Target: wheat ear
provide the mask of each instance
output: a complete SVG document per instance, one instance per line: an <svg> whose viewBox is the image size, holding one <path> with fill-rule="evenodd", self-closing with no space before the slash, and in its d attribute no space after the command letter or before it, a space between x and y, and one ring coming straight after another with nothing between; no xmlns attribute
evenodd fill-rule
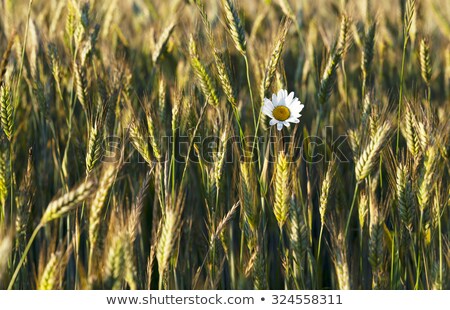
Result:
<svg viewBox="0 0 450 310"><path fill-rule="evenodd" d="M350 26L349 18L345 14L342 16L339 36L334 50L330 56L321 79L318 94L319 103L323 105L326 103L331 95L332 88L337 69L339 65L346 50L348 43L348 34Z"/></svg>
<svg viewBox="0 0 450 310"><path fill-rule="evenodd" d="M400 164L397 168L396 179L396 192L400 218L402 222L408 230L411 230L412 228L414 217L414 208L412 196L412 187L409 175L410 175L408 167L404 164Z"/></svg>
<svg viewBox="0 0 450 310"><path fill-rule="evenodd" d="M10 142L14 134L14 110L13 103L11 99L11 91L8 86L4 85L0 85L0 118L3 131Z"/></svg>
<svg viewBox="0 0 450 310"><path fill-rule="evenodd" d="M290 196L289 181L289 165L285 154L282 150L278 155L276 168L275 179L275 196L274 211L275 217L278 223L279 228L282 229L288 217L290 205L289 200Z"/></svg>
<svg viewBox="0 0 450 310"><path fill-rule="evenodd" d="M377 162L377 159L385 143L387 142L391 128L391 124L387 122L379 127L374 136L370 141L368 145L363 152L359 158L357 162L355 167L356 179L359 183L363 180L371 173Z"/></svg>
<svg viewBox="0 0 450 310"><path fill-rule="evenodd" d="M114 165L110 164L111 165L106 165L101 177L98 188L92 200L91 206L89 212L89 242L90 246L89 255L89 272L91 272L93 267L95 267L91 265L94 263L94 253L100 253L102 249L97 242L100 236L99 230L100 231L101 222L103 217L103 212L105 205L106 200L111 187L115 181L116 176L118 168Z"/></svg>
<svg viewBox="0 0 450 310"><path fill-rule="evenodd" d="M224 13L226 19L226 23L232 39L236 48L242 55L246 56L246 41L244 28L240 19L235 5L233 0L222 0L222 4Z"/></svg>
<svg viewBox="0 0 450 310"><path fill-rule="evenodd" d="M52 254L49 261L48 261L44 270L41 276L41 278L38 285L38 290L51 290L55 289L56 282L58 275L58 268L59 264L60 256L59 254Z"/></svg>
<svg viewBox="0 0 450 310"><path fill-rule="evenodd" d="M200 83L201 88L203 93L211 105L216 107L219 103L219 100L217 96L217 92L213 84L212 80L207 71L200 60L197 49L196 44L192 35L191 35L189 43L189 50L191 65Z"/></svg>
<svg viewBox="0 0 450 310"><path fill-rule="evenodd" d="M43 225L55 219L60 218L64 216L69 212L75 209L79 204L85 200L91 195L95 188L96 183L93 179L89 179L79 185L79 186L58 198L49 203L45 212L41 220L41 224Z"/></svg>
<svg viewBox="0 0 450 310"><path fill-rule="evenodd" d="M430 48L428 39L425 38L421 40L420 44L419 55L421 74L423 79L427 86L429 87L432 74L431 62L430 57Z"/></svg>

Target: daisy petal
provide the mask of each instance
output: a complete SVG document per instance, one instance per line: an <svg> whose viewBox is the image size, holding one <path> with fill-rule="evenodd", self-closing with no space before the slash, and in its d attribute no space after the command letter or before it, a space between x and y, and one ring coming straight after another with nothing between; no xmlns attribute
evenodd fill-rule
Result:
<svg viewBox="0 0 450 310"><path fill-rule="evenodd" d="M300 102L299 102L298 98L294 98L290 101L289 106L290 107L296 107L298 106Z"/></svg>
<svg viewBox="0 0 450 310"><path fill-rule="evenodd" d="M288 106L290 105L294 98L294 92L293 92L289 93L289 94L286 99L286 102Z"/></svg>
<svg viewBox="0 0 450 310"><path fill-rule="evenodd" d="M284 121L283 124L284 126L289 127L290 127L290 123L288 121Z"/></svg>
<svg viewBox="0 0 450 310"><path fill-rule="evenodd" d="M279 122L275 119L271 119L269 123L270 126L272 126L276 124L277 123Z"/></svg>
<svg viewBox="0 0 450 310"><path fill-rule="evenodd" d="M267 106L263 106L262 109L262 113L270 117L274 116L273 115L272 113L273 109L268 108Z"/></svg>
<svg viewBox="0 0 450 310"><path fill-rule="evenodd" d="M273 94L272 97L272 104L275 108L278 104L278 98L276 94Z"/></svg>
<svg viewBox="0 0 450 310"><path fill-rule="evenodd" d="M284 98L284 91L285 90L281 89L277 92L277 98L279 99Z"/></svg>
<svg viewBox="0 0 450 310"><path fill-rule="evenodd" d="M279 131L281 131L283 126L283 123L282 122L278 122L277 125L278 132Z"/></svg>
<svg viewBox="0 0 450 310"><path fill-rule="evenodd" d="M271 109L275 108L274 107L273 102L266 98L264 98L264 105L270 108Z"/></svg>

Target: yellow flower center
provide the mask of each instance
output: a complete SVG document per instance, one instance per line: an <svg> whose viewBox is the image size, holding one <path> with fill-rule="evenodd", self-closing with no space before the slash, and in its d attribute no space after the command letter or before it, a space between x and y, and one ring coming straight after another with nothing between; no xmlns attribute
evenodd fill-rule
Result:
<svg viewBox="0 0 450 310"><path fill-rule="evenodd" d="M290 116L290 110L285 106L278 106L274 108L273 113L274 118L278 120L279 121L283 121L287 120Z"/></svg>

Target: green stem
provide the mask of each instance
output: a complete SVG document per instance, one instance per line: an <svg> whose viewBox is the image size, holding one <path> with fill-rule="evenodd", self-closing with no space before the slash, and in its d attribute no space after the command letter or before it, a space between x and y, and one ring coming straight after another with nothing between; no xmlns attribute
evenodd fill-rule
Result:
<svg viewBox="0 0 450 310"><path fill-rule="evenodd" d="M239 134L241 143L241 147L243 151L245 148L245 142L243 130L241 124L240 117L238 112L236 106L232 105L232 107L233 113L237 123L239 130Z"/></svg>
<svg viewBox="0 0 450 310"><path fill-rule="evenodd" d="M9 144L9 154L10 174L10 191L11 195L10 200L10 209L11 225L14 226L14 218L13 214L14 208L14 176L13 157L13 137L11 137L11 140Z"/></svg>
<svg viewBox="0 0 450 310"><path fill-rule="evenodd" d="M356 185L354 192L351 206L347 221L345 231L344 236L347 237L348 231L350 224L351 218L353 211L355 203L358 190L359 186L359 181Z"/></svg>
<svg viewBox="0 0 450 310"><path fill-rule="evenodd" d="M442 290L443 288L443 260L442 241L442 236L441 217L441 213L439 203L437 209L438 215L438 232L439 252L439 289ZM438 192L436 187L436 195L438 195Z"/></svg>
<svg viewBox="0 0 450 310"><path fill-rule="evenodd" d="M421 271L421 262L420 258L421 244L421 240L422 230L423 216L423 212L422 210L420 214L419 229L417 241L418 245L417 254L417 262L416 277L416 281L414 289L418 291L420 275Z"/></svg>
<svg viewBox="0 0 450 310"><path fill-rule="evenodd" d="M250 79L249 70L249 66L248 59L246 55L244 55L244 57L246 68L246 73L247 81L249 89L250 96L252 108L253 119L255 130L255 135L257 135L257 127L256 116L256 112L253 97L251 84Z"/></svg>
<svg viewBox="0 0 450 310"><path fill-rule="evenodd" d="M204 105L202 108L201 112L195 128L192 135L192 138L189 145L188 150L186 157L186 162L183 171L181 179L180 184L183 184L183 182L187 169L189 161L189 157L193 146L195 141L195 137L199 127L208 103L206 101Z"/></svg>
<svg viewBox="0 0 450 310"><path fill-rule="evenodd" d="M405 34L402 56L401 72L400 77L399 101L398 103L397 124L397 129L396 150L396 156L398 155L399 147L400 127L401 113L402 107L404 76L404 69L406 54L408 38L407 34Z"/></svg>
<svg viewBox="0 0 450 310"><path fill-rule="evenodd" d="M391 249L391 257L390 276L390 285L391 289L397 289L393 287L394 283L394 268L395 252L394 254L395 248L395 242L397 234L396 228L394 225L394 236L392 236Z"/></svg>
<svg viewBox="0 0 450 310"><path fill-rule="evenodd" d="M174 128L172 128L172 145L171 164L171 183L172 199L172 203L174 203L175 199L175 153L176 143L175 139L176 139L175 135L176 133L176 129ZM187 162L189 159L190 158L187 158Z"/></svg>
<svg viewBox="0 0 450 310"><path fill-rule="evenodd" d="M8 290L12 289L16 279L23 264L25 260L33 242L41 228L44 226L41 222L35 229L32 234L29 241L28 242L19 262L16 268L8 286Z"/></svg>
<svg viewBox="0 0 450 310"><path fill-rule="evenodd" d="M324 223L322 223L321 226L319 237L318 245L317 256L316 255L318 264L319 265L321 249L322 235L323 235Z"/></svg>
<svg viewBox="0 0 450 310"><path fill-rule="evenodd" d="M25 31L24 41L23 44L21 56L21 64L19 70L18 78L16 86L16 90L15 94L18 94L19 87L20 87L23 70L24 64L24 60L26 48L27 41L28 35L29 23L31 12L31 8L33 1L34 0L30 0L29 3L27 15L27 21Z"/></svg>
<svg viewBox="0 0 450 310"><path fill-rule="evenodd" d="M29 2L27 14L27 19L24 38L21 55L21 62L15 91L13 115L13 122L15 117L14 118L15 111L19 101L19 96L18 96L21 83L22 76L24 64L24 60L28 36L29 24L31 13L31 7L34 0L30 0ZM12 164L12 148L13 150L12 141L13 137L11 137L10 146L10 158L11 184L11 212L10 217L11 215L11 221L13 221L14 193L14 180L13 178L14 172Z"/></svg>
<svg viewBox="0 0 450 310"><path fill-rule="evenodd" d="M159 276L158 286L158 290L162 290L163 288L163 283L164 273L160 275Z"/></svg>

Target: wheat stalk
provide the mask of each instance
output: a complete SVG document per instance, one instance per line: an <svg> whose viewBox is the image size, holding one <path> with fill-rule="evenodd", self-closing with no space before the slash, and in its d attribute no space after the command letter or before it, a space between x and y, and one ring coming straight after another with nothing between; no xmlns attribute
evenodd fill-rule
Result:
<svg viewBox="0 0 450 310"><path fill-rule="evenodd" d="M92 171L101 158L102 152L102 138L103 140L102 132L102 128L98 128L100 127L98 122L95 122L93 126L90 126L89 131L88 147L87 151L86 160L86 175L88 176Z"/></svg>
<svg viewBox="0 0 450 310"><path fill-rule="evenodd" d="M407 166L401 163L397 168L396 179L396 185L397 199L399 211L400 218L403 223L407 229L411 231L413 223L414 217L414 208L412 196L413 194L411 182L409 179L409 170Z"/></svg>
<svg viewBox="0 0 450 310"><path fill-rule="evenodd" d="M413 156L417 156L421 150L420 145L420 141L418 135L416 131L416 124L418 124L415 116L410 107L411 106L407 106L405 113L403 131L402 131L407 143L407 147L410 152Z"/></svg>
<svg viewBox="0 0 450 310"><path fill-rule="evenodd" d="M48 261L44 270L41 276L38 287L39 290L54 290L56 286L57 283L56 283L58 275L58 271L60 256L59 254L52 254L49 261Z"/></svg>
<svg viewBox="0 0 450 310"><path fill-rule="evenodd" d="M433 192L434 182L438 158L438 151L436 146L430 146L427 150L425 156L422 173L419 182L418 194L418 198L419 206L422 213L427 209L429 209L429 203L431 196Z"/></svg>
<svg viewBox="0 0 450 310"><path fill-rule="evenodd" d="M222 0L222 5L227 24L227 26L234 44L236 48L242 55L246 56L246 43L245 32L241 21L233 0Z"/></svg>
<svg viewBox="0 0 450 310"><path fill-rule="evenodd" d="M242 197L241 201L242 209L244 212L244 217L247 224L248 224L251 231L256 231L258 224L258 215L255 204L254 199L254 194L252 191L254 185L254 181L252 177L252 167L250 163L240 163L240 176L241 174L240 183L240 188Z"/></svg>
<svg viewBox="0 0 450 310"><path fill-rule="evenodd" d="M152 60L155 65L159 60L162 54L165 50L170 37L176 25L175 20L172 20L169 24L163 31L160 36L154 48L154 50L152 54Z"/></svg>
<svg viewBox="0 0 450 310"><path fill-rule="evenodd" d="M14 43L15 33L13 32L10 37L6 48L1 59L0 64L0 85L1 87L4 83L3 79L5 75L8 62L12 49Z"/></svg>
<svg viewBox="0 0 450 310"><path fill-rule="evenodd" d="M430 56L430 50L429 43L428 39L423 39L421 40L420 45L419 56L421 72L422 77L427 86L429 86L431 78L432 72Z"/></svg>
<svg viewBox="0 0 450 310"><path fill-rule="evenodd" d="M136 290L137 288L137 275L136 264L133 251L132 245L133 243L124 243L124 251L125 267L125 271L124 278L130 287L131 290Z"/></svg>
<svg viewBox="0 0 450 310"><path fill-rule="evenodd" d="M355 169L356 179L359 183L363 180L371 173L377 162L377 158L379 155L385 143L387 142L391 128L390 122L386 122L381 126L379 127L374 136L370 141L368 145L363 152L356 163Z"/></svg>
<svg viewBox="0 0 450 310"><path fill-rule="evenodd" d="M342 17L339 35L335 48L333 52L329 58L321 79L318 94L319 103L323 105L326 103L331 95L332 88L338 66L341 61L344 54L345 54L348 43L348 34L350 26L350 22L348 17L344 14Z"/></svg>
<svg viewBox="0 0 450 310"><path fill-rule="evenodd" d="M363 96L365 91L369 76L370 76L372 61L373 63L374 51L375 40L376 26L375 22L371 24L365 36L364 40L364 44L362 54L362 59L361 63L363 87Z"/></svg>
<svg viewBox="0 0 450 310"><path fill-rule="evenodd" d="M308 245L308 231L305 223L300 213L299 208L294 205L291 200L291 208L289 214L288 229L289 235L289 240L291 252L294 278L295 278L297 282L301 281L302 273L304 269L303 263L305 258Z"/></svg>
<svg viewBox="0 0 450 310"><path fill-rule="evenodd" d="M5 85L0 85L0 118L3 131L10 142L14 134L14 108L13 103L11 99L11 90Z"/></svg>
<svg viewBox="0 0 450 310"><path fill-rule="evenodd" d="M80 103L87 112L88 114L90 110L89 107L88 99L89 101L89 92L87 79L85 70L76 60L74 63L74 69L76 84L76 91L77 97Z"/></svg>
<svg viewBox="0 0 450 310"><path fill-rule="evenodd" d="M0 147L0 202L2 206L2 215L1 219L3 220L5 212L4 207L5 209L5 203L8 196L8 192L11 173L10 168L10 163L9 158L10 154L6 144L1 140Z"/></svg>
<svg viewBox="0 0 450 310"><path fill-rule="evenodd" d="M212 32L212 28L207 16L204 6L197 0L197 6L199 10L205 29L208 40L214 59L216 67L218 73L219 81L224 92L227 97L228 101L235 107L237 103L235 91L231 83L229 69L226 64L222 56L216 47L216 43Z"/></svg>
<svg viewBox="0 0 450 310"><path fill-rule="evenodd" d="M179 214L174 210L170 208L166 212L162 224L160 235L157 246L156 252L156 256L158 263L160 282L159 287L161 290L165 272L168 267L169 260L175 244L177 232L180 228L178 227L179 221Z"/></svg>
<svg viewBox="0 0 450 310"><path fill-rule="evenodd" d="M213 106L218 106L219 101L216 90L214 86L211 78L203 65L200 60L197 49L196 44L192 35L191 35L189 43L189 49L191 65L200 83L201 88L205 96L209 103Z"/></svg>
<svg viewBox="0 0 450 310"><path fill-rule="evenodd" d="M11 235L9 234L0 234L1 238L0 239L0 281L3 280L3 277L7 271L6 268L8 266L8 262L12 248L13 244L13 240Z"/></svg>
<svg viewBox="0 0 450 310"><path fill-rule="evenodd" d="M325 177L322 182L321 192L319 200L319 212L321 220L322 226L324 222L325 224L325 218L327 207L327 206L329 199L330 189L332 181L333 175L334 164L333 162L328 165L327 171Z"/></svg>
<svg viewBox="0 0 450 310"><path fill-rule="evenodd" d="M75 188L60 197L53 200L49 203L41 219L41 224L44 225L49 222L67 215L67 213L75 209L79 204L87 199L91 195L94 190L96 186L96 182L92 179L88 179Z"/></svg>
<svg viewBox="0 0 450 310"><path fill-rule="evenodd" d="M105 265L106 282L111 289L121 289L122 284L125 274L125 267L126 263L125 256L125 246L126 242L124 238L123 234L119 233L112 238L111 244L109 248L108 253L106 260Z"/></svg>
<svg viewBox="0 0 450 310"><path fill-rule="evenodd" d="M359 199L358 206L358 217L361 230L363 230L365 226L367 216L369 208L369 204L367 196L364 192L361 192Z"/></svg>
<svg viewBox="0 0 450 310"><path fill-rule="evenodd" d="M252 268L252 275L254 288L257 290L263 290L267 289L267 286L266 273L264 269L265 263L264 259L262 255L262 252L258 246L255 250L255 257L254 262Z"/></svg>
<svg viewBox="0 0 450 310"><path fill-rule="evenodd" d="M290 196L289 177L289 165L285 154L282 150L278 155L276 167L275 178L275 188L274 190L275 194L274 211L275 217L278 223L279 228L282 229L288 217L290 205L289 200Z"/></svg>
<svg viewBox="0 0 450 310"><path fill-rule="evenodd" d="M99 238L101 237L99 233L103 214L103 212L108 194L114 182L117 175L118 169L115 165L110 164L106 165L99 182L99 185L92 200L89 212L89 246L90 244L89 253L89 272L91 272L93 267L95 267L91 265L94 263L94 253L100 253L102 250L98 243Z"/></svg>
<svg viewBox="0 0 450 310"><path fill-rule="evenodd" d="M262 103L266 92L270 87L272 83L275 76L276 69L280 60L283 48L289 28L291 21L289 20L284 20L281 25L278 33L277 38L273 47L270 57L266 66L264 76L261 85L261 101Z"/></svg>
<svg viewBox="0 0 450 310"><path fill-rule="evenodd" d="M139 121L138 120L134 120L130 123L129 128L129 132L132 144L142 157L150 166L153 162L150 154L148 141L145 136L141 127L141 125Z"/></svg>

